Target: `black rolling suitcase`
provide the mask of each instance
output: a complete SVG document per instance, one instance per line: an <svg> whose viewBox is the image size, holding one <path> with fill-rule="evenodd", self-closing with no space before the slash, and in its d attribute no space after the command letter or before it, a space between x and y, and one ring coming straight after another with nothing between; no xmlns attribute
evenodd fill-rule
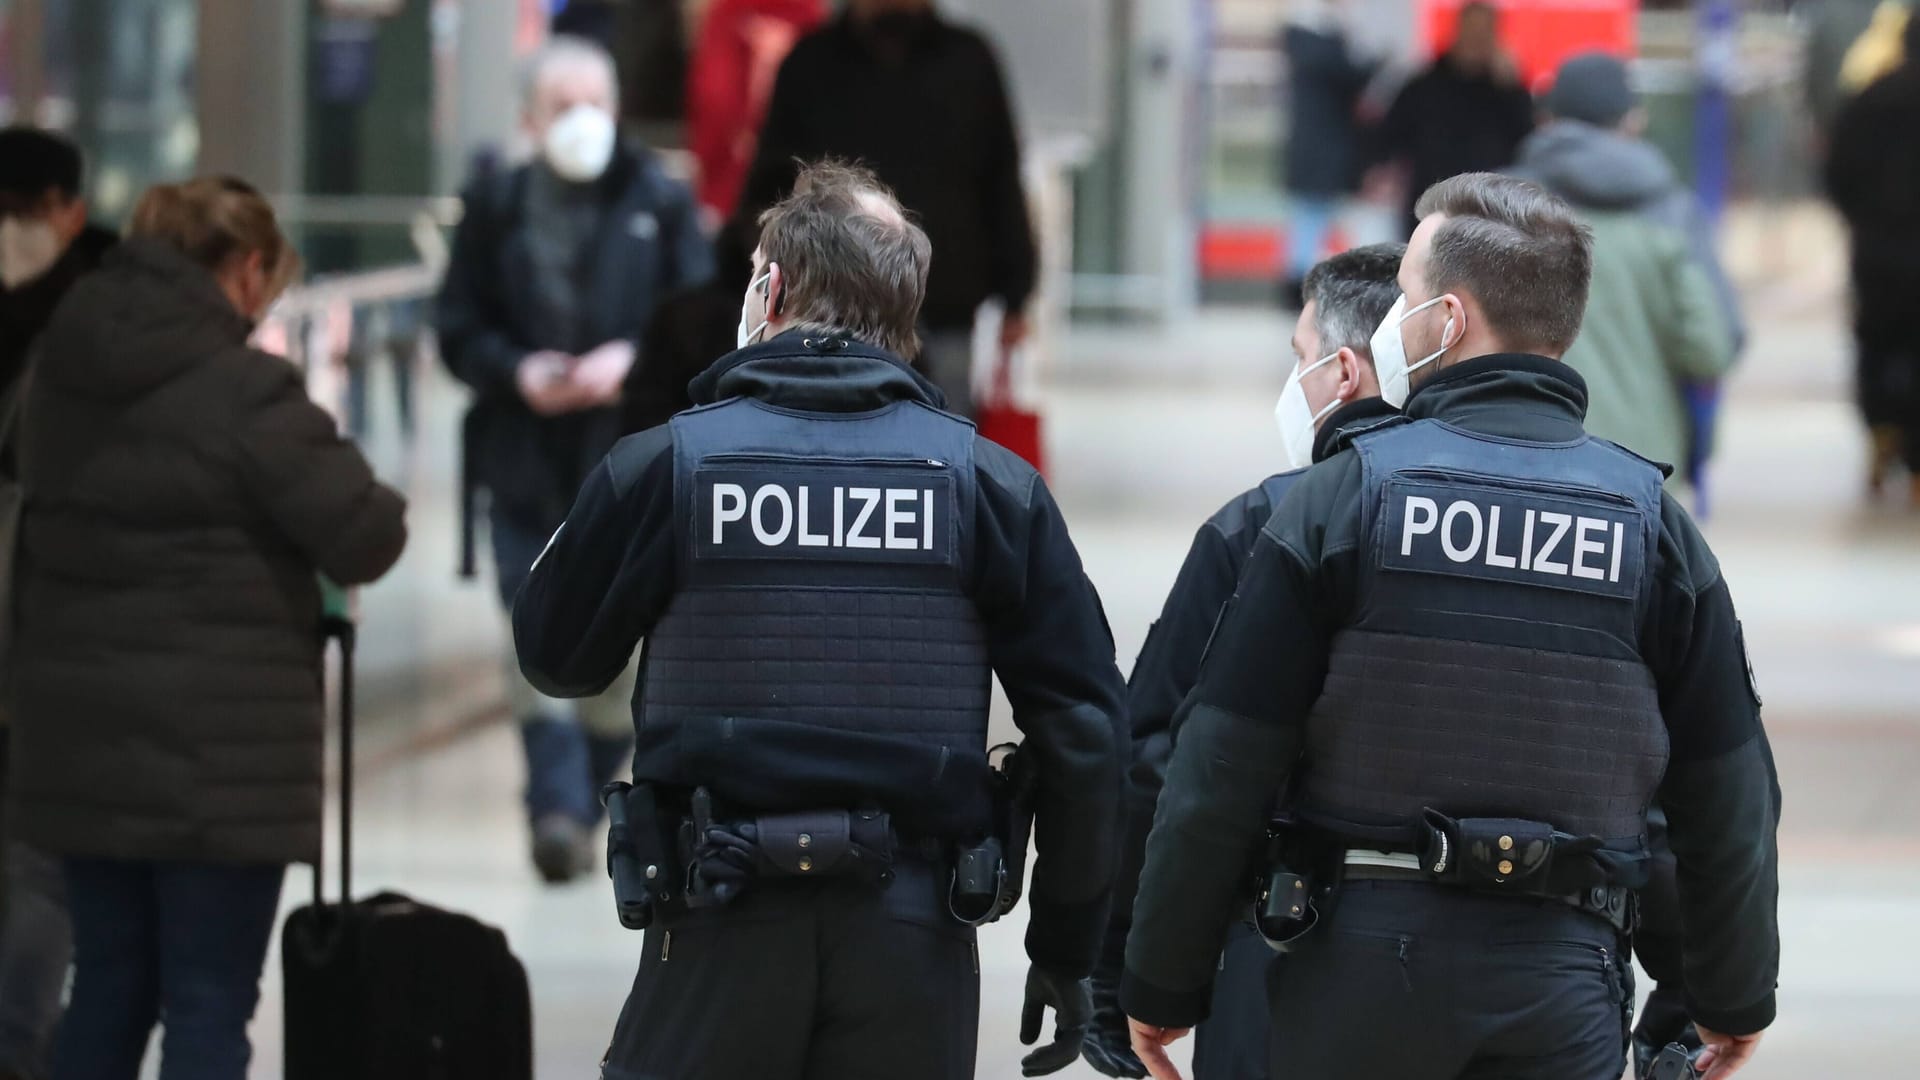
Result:
<svg viewBox="0 0 1920 1080"><path fill-rule="evenodd" d="M353 625L344 619L329 619L327 630L340 645L341 781L340 902L328 903L322 895L320 867L314 869L314 902L291 913L283 930L284 1028L285 1080L531 1080L533 1072L530 996L526 974L501 931L473 919L388 892L352 902L350 887L353 702Z"/></svg>

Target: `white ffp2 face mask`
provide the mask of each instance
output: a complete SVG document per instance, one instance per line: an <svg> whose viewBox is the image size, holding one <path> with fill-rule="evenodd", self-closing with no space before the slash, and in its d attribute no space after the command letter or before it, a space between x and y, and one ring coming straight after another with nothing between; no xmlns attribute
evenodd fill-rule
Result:
<svg viewBox="0 0 1920 1080"><path fill-rule="evenodd" d="M570 107L551 122L545 132L542 148L543 155L554 172L563 179L577 183L589 182L603 175L611 159L617 139L615 120L607 111L596 106L582 103Z"/></svg>
<svg viewBox="0 0 1920 1080"><path fill-rule="evenodd" d="M736 333L736 342L737 348L743 349L754 343L759 334L770 324L770 318L764 318L755 326L750 329L746 312L748 303L755 292L771 278L771 270L752 280L743 299L740 317Z"/></svg>
<svg viewBox="0 0 1920 1080"><path fill-rule="evenodd" d="M1338 351L1302 368L1296 364L1275 407L1274 415L1283 439L1283 446L1290 470L1305 468L1312 464L1312 451L1318 423L1343 402L1337 397L1316 413L1311 407L1301 381L1304 376L1338 358Z"/></svg>
<svg viewBox="0 0 1920 1080"><path fill-rule="evenodd" d="M1450 316L1442 331L1440 348L1413 364L1408 364L1401 328L1405 320L1425 309L1441 302L1444 296L1436 297L1408 310L1403 293L1383 319L1370 340L1370 348L1381 388L1381 398L1397 410L1403 408L1410 392L1411 373L1433 362L1453 346L1446 341L1454 329L1454 319Z"/></svg>
<svg viewBox="0 0 1920 1080"><path fill-rule="evenodd" d="M12 290L43 275L58 261L63 249L59 235L51 223L42 219L9 217L0 220L0 287Z"/></svg>

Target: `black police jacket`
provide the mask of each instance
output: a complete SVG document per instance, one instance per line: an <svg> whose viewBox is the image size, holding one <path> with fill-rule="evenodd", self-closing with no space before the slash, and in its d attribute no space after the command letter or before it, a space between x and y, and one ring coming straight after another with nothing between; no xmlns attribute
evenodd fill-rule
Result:
<svg viewBox="0 0 1920 1080"><path fill-rule="evenodd" d="M1243 903L1246 873L1259 857L1268 809L1299 761L1307 720L1321 694L1332 638L1356 617L1363 507L1360 455L1344 450L1307 472L1263 530L1201 668L1198 684L1186 702L1137 897L1121 994L1127 1014L1154 1025L1186 1027L1204 1018L1211 975L1227 928ZM1683 508L1664 495L1650 562L1655 585L1640 631L1639 649L1655 680L1672 753L1658 797L1667 812L1689 934L1685 949L1689 1015L1718 1032L1749 1033L1772 1022L1778 964L1776 811L1778 791L1738 623L1717 562ZM1564 443L1581 439L1587 389L1572 368L1540 357L1504 354L1460 363L1432 377L1408 402L1410 419L1434 418L1468 432L1525 442Z"/></svg>
<svg viewBox="0 0 1920 1080"><path fill-rule="evenodd" d="M972 554L965 584L985 632L987 656L1041 770L1035 829L1040 855L1033 872L1028 952L1036 963L1072 974L1090 971L1104 926L1115 861L1126 738L1124 691L1101 606L1047 488L1032 468L996 444L974 437L972 458L976 496L966 529ZM675 515L676 444L672 424L626 438L589 477L570 515L534 568L514 607L514 633L522 670L535 687L554 696L585 696L604 690L625 666L640 639L653 633L681 589L685 523ZM837 415L872 412L903 401L939 406L939 392L899 359L876 349L789 333L725 357L694 381L689 391L700 405L744 396L789 416L813 416L828 430ZM883 753L864 757L881 788L890 767ZM743 757L768 752L749 743L728 750ZM635 775L650 775L660 766L643 755Z"/></svg>
<svg viewBox="0 0 1920 1080"><path fill-rule="evenodd" d="M1118 972L1155 806L1163 786L1172 749L1177 708L1197 683L1202 657L1221 610L1231 598L1260 531L1287 492L1306 471L1301 468L1272 476L1234 497L1200 527L1138 655L1128 682L1128 710L1132 727L1132 756L1127 778L1127 824L1102 968ZM1349 437L1399 413L1377 396L1347 403L1329 415L1315 438L1313 458L1316 462L1347 445Z"/></svg>

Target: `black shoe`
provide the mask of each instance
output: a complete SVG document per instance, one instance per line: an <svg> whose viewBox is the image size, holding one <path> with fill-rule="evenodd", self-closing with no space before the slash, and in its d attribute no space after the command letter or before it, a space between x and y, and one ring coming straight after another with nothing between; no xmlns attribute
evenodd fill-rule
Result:
<svg viewBox="0 0 1920 1080"><path fill-rule="evenodd" d="M592 861L592 848L587 829L571 817L560 812L543 816L533 824L532 861L547 884L564 884L588 869Z"/></svg>

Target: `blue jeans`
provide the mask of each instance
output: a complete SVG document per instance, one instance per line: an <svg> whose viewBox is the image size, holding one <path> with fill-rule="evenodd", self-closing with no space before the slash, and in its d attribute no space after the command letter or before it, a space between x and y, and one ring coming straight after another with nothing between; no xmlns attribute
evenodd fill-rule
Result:
<svg viewBox="0 0 1920 1080"><path fill-rule="evenodd" d="M1327 245L1329 234L1341 208L1341 199L1336 196L1323 196L1289 193L1289 273L1292 280L1301 281L1320 259Z"/></svg>
<svg viewBox="0 0 1920 1080"><path fill-rule="evenodd" d="M529 821L537 822L550 814L563 814L590 828L598 822L602 809L599 798L600 787L631 765L632 745L628 700L614 703L620 711L618 734L581 723L577 705L532 696L531 688L525 688L530 700L517 702L529 778L525 798ZM550 538L552 530L537 530L496 511L489 522L500 596L507 612ZM618 687L610 694L620 696Z"/></svg>
<svg viewBox="0 0 1920 1080"><path fill-rule="evenodd" d="M58 1035L53 1080L136 1080L154 1023L164 1026L160 1080L245 1080L251 1052L246 1030L257 1005L261 978L285 869L283 865L234 865L71 858L65 862L74 935L75 973L71 999Z"/></svg>

